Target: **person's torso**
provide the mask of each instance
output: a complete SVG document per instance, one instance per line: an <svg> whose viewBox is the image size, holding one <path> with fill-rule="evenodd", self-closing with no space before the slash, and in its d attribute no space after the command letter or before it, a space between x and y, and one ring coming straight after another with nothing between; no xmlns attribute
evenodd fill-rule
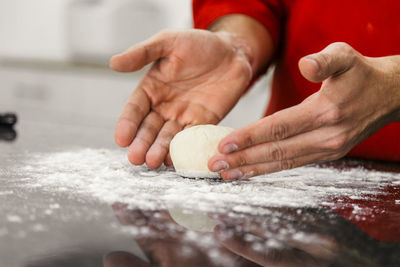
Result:
<svg viewBox="0 0 400 267"><path fill-rule="evenodd" d="M354 0L350 1L342 0L285 0L284 2L286 14L283 25L283 31L280 42L281 49L276 67L270 104L266 114L270 114L278 110L298 104L308 96L318 91L321 85L309 82L302 77L298 69L298 62L301 57L320 51L333 42L345 42L365 56L376 57L400 54L400 1L383 0L379 1L369 0ZM377 159L400 161L400 123L393 123L385 127L353 149L348 155L352 156Z"/></svg>

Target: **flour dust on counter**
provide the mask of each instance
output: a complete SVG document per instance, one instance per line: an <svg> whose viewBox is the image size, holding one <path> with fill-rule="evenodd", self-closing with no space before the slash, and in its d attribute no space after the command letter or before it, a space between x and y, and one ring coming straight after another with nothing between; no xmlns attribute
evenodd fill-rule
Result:
<svg viewBox="0 0 400 267"><path fill-rule="evenodd" d="M171 169L163 167L157 170L150 169L145 166L133 166L128 162L124 151L105 149L85 149L74 150L52 153L40 153L32 154L26 161L15 167L23 176L20 181L20 186L33 188L53 193L62 193L70 195L75 198L96 201L107 204L124 203L130 207L151 210L167 209L176 206L184 208L210 212L235 212L259 215L265 211L265 207L318 207L322 205L326 207L332 206L335 199L345 197L355 199L369 198L381 194L384 187L391 184L398 184L400 180L399 174L367 170L362 168L352 168L341 170L313 165L256 177L249 180L226 182L216 179L210 180L182 178ZM353 213L360 213L360 221L364 212L354 207Z"/></svg>

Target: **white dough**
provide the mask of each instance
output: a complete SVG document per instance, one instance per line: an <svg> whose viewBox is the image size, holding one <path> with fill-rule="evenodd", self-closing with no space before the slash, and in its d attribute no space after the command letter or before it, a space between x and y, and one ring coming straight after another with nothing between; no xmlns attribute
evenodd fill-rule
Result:
<svg viewBox="0 0 400 267"><path fill-rule="evenodd" d="M218 145L221 140L234 130L231 128L213 125L199 125L197 126L191 127L184 130L175 135L170 144L170 153L173 164L177 173L185 177L204 178L216 178L220 177L219 173L211 172L208 168L208 160L213 156L218 153Z"/></svg>
<svg viewBox="0 0 400 267"><path fill-rule="evenodd" d="M195 210L186 210L179 207L172 207L168 209L168 210L171 217L176 223L190 230L202 232L212 232L217 224L214 220L209 217L206 212Z"/></svg>

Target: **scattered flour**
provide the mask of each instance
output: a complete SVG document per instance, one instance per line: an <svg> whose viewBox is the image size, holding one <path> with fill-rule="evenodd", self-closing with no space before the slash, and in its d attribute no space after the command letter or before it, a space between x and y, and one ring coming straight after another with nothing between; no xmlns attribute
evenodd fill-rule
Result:
<svg viewBox="0 0 400 267"><path fill-rule="evenodd" d="M286 219L285 214L279 215L279 210L269 209L275 207L292 207L299 216L303 213L302 207L334 206L342 203L346 198L358 201L384 194L384 187L391 185L400 185L400 174L372 171L359 168L341 170L330 168L323 168L313 165L257 177L245 181L225 182L221 180L182 178L171 169L163 168L152 170L144 166L133 166L128 162L124 151L104 149L80 149L54 153L31 153L27 159L11 169L15 177L16 185L32 190L57 194L66 194L69 198L84 202L93 201L111 205L118 202L127 204L133 209L162 210L177 206L192 210L199 210L206 214L210 212L223 213L231 217L240 215L253 220L248 214L267 215L268 220L258 222L267 229L261 238L249 234L245 236L246 241L251 243L256 252L279 248L288 240L300 240L306 242L320 242L322 246L328 246L318 237L302 232L288 221L284 220L286 227L282 227L282 218ZM233 260L221 255L212 236L188 229L183 236L183 241L201 248L215 262L220 262L222 266L234 266ZM134 237L160 236L161 232L156 229L168 229L172 234L180 233L180 228L172 222L166 223L157 223L157 213L154 213L153 225L125 225L121 229L120 224L113 221L111 227L130 234ZM35 215L30 215L30 227L24 230L13 231L12 224L22 225L22 217L13 211L6 215L10 228L0 227L0 237L13 233L14 237L20 239L25 238L31 232L40 233L51 230L51 226L42 221L36 221ZM368 214L373 214L373 208L368 208L355 204L351 204L352 216L361 220ZM65 207L51 199L39 215L52 216ZM0 199L12 195L14 191L0 191ZM233 237L233 231L225 231L225 238ZM192 254L187 245L184 254ZM400 200L395 200L395 204L400 204ZM235 228L239 232L244 229Z"/></svg>
<svg viewBox="0 0 400 267"><path fill-rule="evenodd" d="M82 199L88 198L111 204L118 202L129 204L132 208L139 207L143 209L160 209L178 205L188 208L206 211L230 211L261 214L263 207L316 207L323 203L328 206L335 197L348 197L360 200L363 196L380 194L385 185L398 183L400 179L398 174L357 169L339 170L332 168L321 168L317 166L309 166L256 177L247 181L225 182L218 180L189 179L178 176L173 170L164 168L155 171L143 166L133 166L126 159L125 152L118 150L96 149L79 150L45 154L33 154L19 169L22 185L32 187L51 192L63 192ZM51 206L48 212L59 207Z"/></svg>
<svg viewBox="0 0 400 267"><path fill-rule="evenodd" d="M8 221L14 223L21 223L22 221L21 217L17 215L11 214L10 214L6 216L7 220Z"/></svg>
<svg viewBox="0 0 400 267"><path fill-rule="evenodd" d="M14 191L10 190L8 191L0 191L0 196L4 196L13 195L14 193Z"/></svg>

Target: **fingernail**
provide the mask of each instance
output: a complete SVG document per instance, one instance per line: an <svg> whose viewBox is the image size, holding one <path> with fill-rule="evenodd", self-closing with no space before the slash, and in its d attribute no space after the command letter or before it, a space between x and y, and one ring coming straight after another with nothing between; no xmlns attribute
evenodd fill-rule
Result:
<svg viewBox="0 0 400 267"><path fill-rule="evenodd" d="M318 75L322 72L321 71L319 64L315 59L311 57L307 57L307 61L308 60L313 63L313 66L314 64Z"/></svg>
<svg viewBox="0 0 400 267"><path fill-rule="evenodd" d="M235 169L237 170L233 170L229 172L228 173L226 176L228 180L235 180L239 179L243 177L243 173L239 170Z"/></svg>
<svg viewBox="0 0 400 267"><path fill-rule="evenodd" d="M222 153L226 154L231 153L237 150L238 148L239 147L235 144L230 143L230 144L225 145L222 149Z"/></svg>
<svg viewBox="0 0 400 267"><path fill-rule="evenodd" d="M216 172L224 170L229 168L229 164L227 162L223 161L217 161L212 167L212 171Z"/></svg>

